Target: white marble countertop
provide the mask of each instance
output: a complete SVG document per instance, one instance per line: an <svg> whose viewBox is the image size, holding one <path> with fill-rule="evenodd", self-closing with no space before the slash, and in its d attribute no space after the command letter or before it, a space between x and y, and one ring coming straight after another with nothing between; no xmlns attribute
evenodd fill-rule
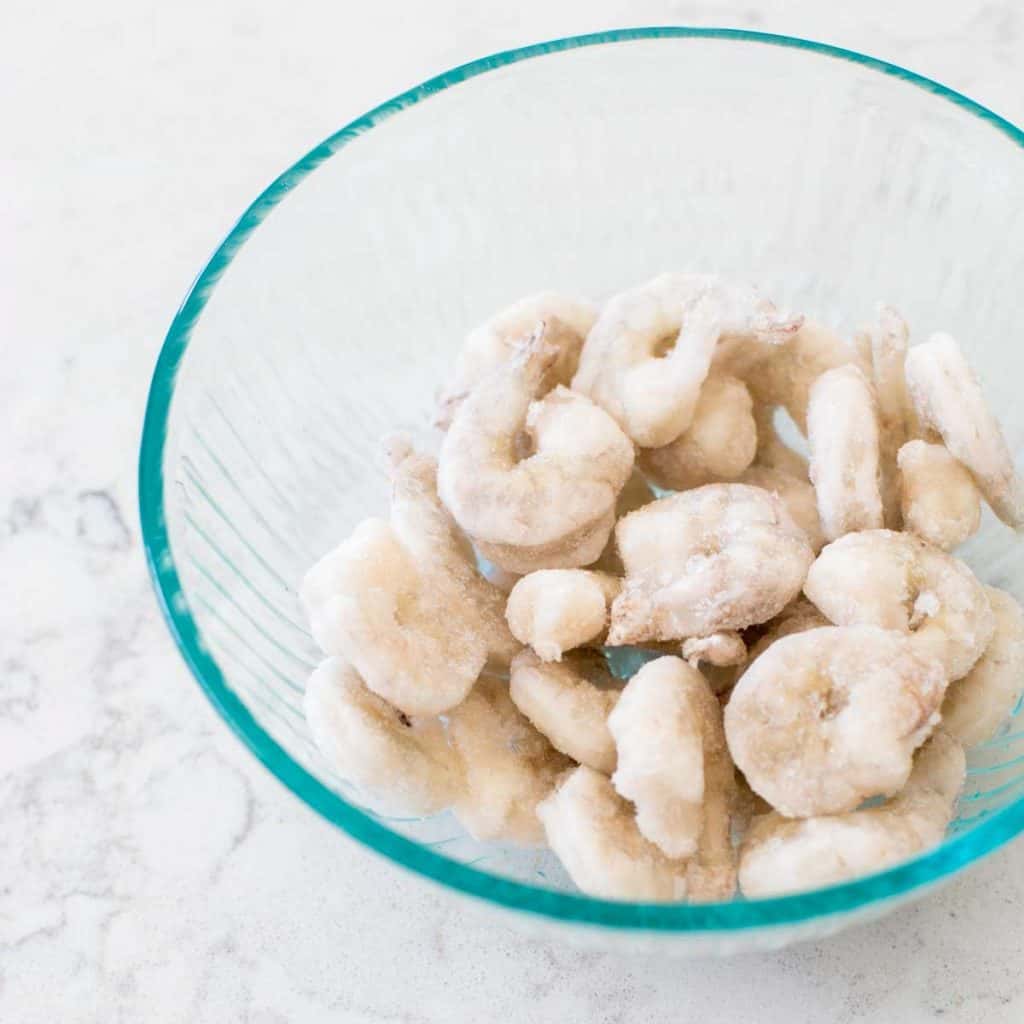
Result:
<svg viewBox="0 0 1024 1024"><path fill-rule="evenodd" d="M1006 1023L1024 1020L1024 842L1002 852L923 904L820 945L714 963L621 958L528 939L499 922L480 921L439 889L393 868L331 828L282 789L228 732L193 683L159 619L140 556L134 496L136 443L149 374L170 317L202 261L254 194L309 145L364 109L434 72L486 52L542 38L626 24L721 24L805 35L868 51L947 82L1018 122L1024 121L1024 9L1013 0L867 0L843 5L807 0L527 0L515 5L448 0L356 4L126 0L48 4L7 0L0 15L4 140L0 164L0 347L0 574L7 587L0 614L0 1017L7 1024L416 1022L733 1020L767 1022L944 1021Z"/></svg>

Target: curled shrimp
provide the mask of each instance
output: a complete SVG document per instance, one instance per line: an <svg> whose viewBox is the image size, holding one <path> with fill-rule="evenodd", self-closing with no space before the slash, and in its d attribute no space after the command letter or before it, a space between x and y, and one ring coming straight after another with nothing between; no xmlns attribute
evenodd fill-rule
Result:
<svg viewBox="0 0 1024 1024"><path fill-rule="evenodd" d="M604 547L613 522L615 502L633 469L633 446L611 417L585 397L560 386L538 401L533 401L551 359L540 331L511 360L478 384L460 406L442 444L438 474L438 492L451 513L488 560L511 572L525 573L534 568L570 567L594 561ZM522 457L517 449L524 431L532 444L532 453ZM568 567L555 556L571 550Z"/></svg>
<svg viewBox="0 0 1024 1024"><path fill-rule="evenodd" d="M554 747L577 762L608 774L614 770L616 761L615 745L608 728L607 720L619 697L621 689L612 676L603 658L594 652L574 652L558 663L544 662L532 650L524 650L513 659L510 678L510 695L517 708Z"/></svg>
<svg viewBox="0 0 1024 1024"><path fill-rule="evenodd" d="M721 798L732 799L733 766L726 747L719 704L703 676L678 657L663 657L647 663L629 680L607 722L615 743L619 761L612 780L617 791L636 806L637 824L642 834L673 860L697 855L702 843L722 850L728 841L728 819L714 818L708 822L706 804L713 786L726 784L727 794L718 793L719 802L711 801L712 810L722 807Z"/></svg>
<svg viewBox="0 0 1024 1024"><path fill-rule="evenodd" d="M862 359L855 347L821 324L805 319L799 329L780 346L766 351L766 358L757 364L746 374L740 374L747 382L756 404L768 409L782 407L786 409L802 433L807 433L807 414L811 389L817 379L829 370L851 363L861 365Z"/></svg>
<svg viewBox="0 0 1024 1024"><path fill-rule="evenodd" d="M906 529L932 544L947 551L952 550L978 530L981 515L980 494L966 468L951 455L945 447L920 440L911 440L899 449L897 463L900 475L901 520Z"/></svg>
<svg viewBox="0 0 1024 1024"><path fill-rule="evenodd" d="M813 555L802 530L792 521L779 500L764 490L741 484L712 484L657 500L620 520L616 528L618 548L628 574L621 592L613 603L608 643L615 645L688 638L742 628L771 618L799 592Z"/></svg>
<svg viewBox="0 0 1024 1024"><path fill-rule="evenodd" d="M965 563L912 535L885 530L873 530L849 534L826 546L810 569L804 587L805 595L836 625L873 625L911 635L916 650L941 660L950 679L962 678L983 653L994 632L994 619L984 588Z"/></svg>
<svg viewBox="0 0 1024 1024"><path fill-rule="evenodd" d="M489 659L506 665L518 647L504 619L504 595L477 573L470 549L436 496L436 462L413 451L405 439L391 439L389 450L392 466L391 520L365 519L346 541L311 568L302 582L301 595L317 643L326 653L346 657L373 691L408 715L425 716L442 713L463 700Z"/></svg>
<svg viewBox="0 0 1024 1024"><path fill-rule="evenodd" d="M747 662L751 664L774 643L784 637L809 630L831 625L828 619L806 598L800 596L767 623L760 634L749 649Z"/></svg>
<svg viewBox="0 0 1024 1024"><path fill-rule="evenodd" d="M827 371L811 387L807 416L808 434L811 450L810 476L815 489L822 531L830 541L852 531L882 527L883 509L879 483L879 438L876 406L870 384L857 366L846 365Z"/></svg>
<svg viewBox="0 0 1024 1024"><path fill-rule="evenodd" d="M983 655L966 676L950 685L942 709L943 727L967 747L982 743L995 735L1012 711L1024 688L1024 611L1011 595L995 587L987 587L988 600L995 617L995 631Z"/></svg>
<svg viewBox="0 0 1024 1024"><path fill-rule="evenodd" d="M731 755L753 789L783 815L796 818L850 811L870 796L895 794L907 780L914 750L927 738L939 720L938 710L947 686L942 663L917 653L905 635L871 626L822 627L792 634L772 643L749 667L733 689L725 713L725 729Z"/></svg>
<svg viewBox="0 0 1024 1024"><path fill-rule="evenodd" d="M684 490L708 483L734 480L751 465L757 449L757 430L752 411L752 401L746 385L735 377L713 374L702 385L691 424L680 437L664 447L640 450L639 465L648 478L663 489Z"/></svg>
<svg viewBox="0 0 1024 1024"><path fill-rule="evenodd" d="M523 299L501 311L468 334L458 355L451 377L442 391L438 404L437 425L447 429L458 407L472 388L515 355L517 345L542 321L545 325L545 342L558 353L540 381L538 394L545 394L558 385L569 385L576 370L583 343L596 318L596 311L590 303L551 292L543 292Z"/></svg>
<svg viewBox="0 0 1024 1024"><path fill-rule="evenodd" d="M510 593L506 609L506 617L513 635L522 643L531 646L543 661L559 661L565 651L598 641L607 631L609 605L619 591L621 584L617 578L605 573L576 569L564 570L540 570L520 578Z"/></svg>
<svg viewBox="0 0 1024 1024"><path fill-rule="evenodd" d="M558 775L572 765L520 712L512 701L507 681L491 675L484 675L466 698L448 715L448 732L451 744L464 766L465 785L454 803L454 813L467 830L477 840L500 839L525 844L536 844L543 840L543 830L536 813L538 803L550 792Z"/></svg>
<svg viewBox="0 0 1024 1024"><path fill-rule="evenodd" d="M580 766L564 777L553 792L538 805L537 813L544 826L548 843L576 885L585 893L608 900L636 900L648 902L670 902L686 899L689 888L686 862L673 862L642 835L634 819L631 806L619 796L607 776L586 766Z"/></svg>
<svg viewBox="0 0 1024 1024"><path fill-rule="evenodd" d="M460 760L448 744L444 728L438 718L410 719L367 688L355 669L342 658L326 659L309 678L304 701L305 716L316 744L338 774L361 790L375 807L386 812L414 815L433 814L450 806L461 794L463 781Z"/></svg>
<svg viewBox="0 0 1024 1024"><path fill-rule="evenodd" d="M1015 529L1024 528L1024 486L1016 472L1012 457L998 422L986 403L979 383L954 338L947 334L936 333L927 342L911 347L906 358L907 385L917 413L924 426L937 432L952 455L968 469L989 505L999 518Z"/></svg>
<svg viewBox="0 0 1024 1024"><path fill-rule="evenodd" d="M670 444L690 426L701 389L720 341L725 346L738 339L770 345L780 343L799 328L802 318L783 315L753 289L732 285L706 275L664 274L641 286L613 297L605 306L587 338L572 386L606 409L638 445L655 448Z"/></svg>
<svg viewBox="0 0 1024 1024"><path fill-rule="evenodd" d="M866 347L866 364L870 366L878 416L880 489L884 512L884 526L898 530L902 523L900 499L900 476L897 465L897 453L918 428L907 388L904 368L908 347L909 331L905 320L891 307L881 305L876 324L863 335Z"/></svg>
<svg viewBox="0 0 1024 1024"><path fill-rule="evenodd" d="M822 887L881 870L910 857L940 842L950 821L965 774L965 761L962 746L940 730L917 753L907 784L898 795L879 806L834 815L792 820L773 812L755 818L740 849L739 881L742 892L749 897L767 897Z"/></svg>

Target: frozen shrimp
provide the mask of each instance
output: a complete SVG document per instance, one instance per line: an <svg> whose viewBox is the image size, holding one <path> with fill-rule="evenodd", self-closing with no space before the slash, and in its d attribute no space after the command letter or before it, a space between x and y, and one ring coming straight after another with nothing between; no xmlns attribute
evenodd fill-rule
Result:
<svg viewBox="0 0 1024 1024"><path fill-rule="evenodd" d="M640 450L639 464L644 473L657 485L667 489L684 490L708 483L735 480L753 461L757 447L757 431L752 412L752 401L746 385L735 377L712 374L701 387L691 424L679 438L664 447Z"/></svg>
<svg viewBox="0 0 1024 1024"><path fill-rule="evenodd" d="M465 786L454 804L455 814L472 836L479 840L498 839L534 845L543 840L543 830L536 813L537 803L549 793L558 775L572 765L571 761L552 746L519 711L511 699L507 681L485 674L463 702L448 714L448 730L451 744L464 765Z"/></svg>
<svg viewBox="0 0 1024 1024"><path fill-rule="evenodd" d="M552 292L543 292L523 299L498 313L468 334L457 357L452 375L439 397L437 425L446 429L458 407L472 388L514 356L517 345L542 322L546 325L545 341L558 353L539 382L538 395L546 394L559 384L569 386L576 370L583 343L596 318L596 310L590 303Z"/></svg>
<svg viewBox="0 0 1024 1024"><path fill-rule="evenodd" d="M784 637L809 630L831 625L828 619L809 601L801 595L767 623L765 628L750 647L748 653L748 663L752 663L774 643Z"/></svg>
<svg viewBox="0 0 1024 1024"><path fill-rule="evenodd" d="M614 739L619 761L612 780L617 791L636 806L637 824L642 834L673 859L692 857L697 852L705 825L705 793L711 782L705 778L705 763L712 758L728 758L718 702L702 675L678 657L663 657L647 663L629 680L607 722ZM733 768L730 760L727 771L731 782Z"/></svg>
<svg viewBox="0 0 1024 1024"><path fill-rule="evenodd" d="M796 525L802 529L813 552L818 553L825 542L819 515L816 494L813 486L806 479L794 476L784 471L760 465L753 465L739 476L737 482L761 488L775 495L780 501Z"/></svg>
<svg viewBox="0 0 1024 1024"><path fill-rule="evenodd" d="M488 560L512 572L529 572L522 563L510 564L508 548L535 554L541 562L531 568L552 567L550 555L561 548L573 548L579 558L595 561L606 543L617 497L633 470L633 446L610 416L582 395L559 386L538 402L533 400L551 359L541 330L511 360L478 384L460 406L442 444L438 477L439 494L451 513ZM517 448L524 430L533 451L520 459Z"/></svg>
<svg viewBox="0 0 1024 1024"><path fill-rule="evenodd" d="M725 712L725 728L731 755L753 789L787 818L848 812L869 796L895 794L907 780L914 751L934 729L947 681L941 662L917 653L905 635L871 626L823 627L793 634L772 643L751 665L735 685Z"/></svg>
<svg viewBox="0 0 1024 1024"><path fill-rule="evenodd" d="M911 635L916 650L941 660L950 679L962 678L983 653L995 630L994 617L983 586L964 563L913 535L883 530L849 534L826 546L810 569L804 587L805 595L836 625L873 625Z"/></svg>
<svg viewBox="0 0 1024 1024"><path fill-rule="evenodd" d="M543 823L548 843L582 892L604 899L655 902L681 901L688 896L687 862L673 862L641 834L629 805L616 791L606 775L581 765L561 780L554 792L540 803L536 812Z"/></svg>
<svg viewBox="0 0 1024 1024"><path fill-rule="evenodd" d="M921 440L911 440L900 448L897 457L900 480L901 519L905 528L933 545L947 551L952 550L977 531L981 518L980 494L971 476L963 465L953 457L943 445L931 444Z"/></svg>
<svg viewBox="0 0 1024 1024"><path fill-rule="evenodd" d="M822 887L881 870L910 857L940 842L950 821L965 774L964 748L946 733L939 731L919 750L904 790L880 806L839 814L794 821L774 812L755 818L740 849L740 888L747 897L765 897Z"/></svg>
<svg viewBox="0 0 1024 1024"><path fill-rule="evenodd" d="M879 484L879 442L877 412L870 384L857 366L847 365L827 371L811 387L807 414L808 436L811 449L810 475L815 490L822 529L826 539L833 540L849 532L882 527L883 510Z"/></svg>
<svg viewBox="0 0 1024 1024"><path fill-rule="evenodd" d="M1016 472L1011 454L999 425L986 403L979 383L955 340L948 334L936 333L927 342L910 348L906 360L907 385L916 410L924 425L940 434L948 451L968 469L986 500L998 517L1015 529L1024 528L1024 487Z"/></svg>
<svg viewBox="0 0 1024 1024"><path fill-rule="evenodd" d="M800 430L807 433L807 413L812 385L825 372L850 363L859 365L863 362L856 349L832 331L820 324L805 320L799 330L783 344L769 351L767 358L745 377L755 402L769 409L780 406L786 409Z"/></svg>
<svg viewBox="0 0 1024 1024"><path fill-rule="evenodd" d="M571 652L561 663L544 662L532 650L524 650L513 659L510 678L510 695L517 708L554 747L577 762L608 774L615 770L616 756L614 742L608 728L607 720L620 695L621 685L613 678L602 656L595 652Z"/></svg>
<svg viewBox="0 0 1024 1024"><path fill-rule="evenodd" d="M983 655L965 677L951 684L942 708L943 727L969 748L992 737L1014 709L1024 687L1024 611L1011 595L995 587L986 587L988 598L995 617L995 632Z"/></svg>
<svg viewBox="0 0 1024 1024"><path fill-rule="evenodd" d="M605 305L584 345L573 386L607 410L639 446L658 448L673 442L689 427L717 346L738 339L766 345L779 344L798 329L803 318L780 314L772 304L751 288L727 284L709 275L664 274L642 286L615 296Z"/></svg>
<svg viewBox="0 0 1024 1024"><path fill-rule="evenodd" d="M617 544L627 572L623 589L612 605L609 645L687 638L742 628L771 618L798 593L813 556L803 531L792 521L779 499L764 490L741 484L713 484L660 499L621 519L616 528Z"/></svg>
<svg viewBox="0 0 1024 1024"><path fill-rule="evenodd" d="M906 386L904 367L910 333L904 319L891 307L881 305L877 322L867 333L871 372L878 413L880 488L884 512L884 526L898 530L901 524L900 483L896 454L912 434L913 409Z"/></svg>
<svg viewBox="0 0 1024 1024"><path fill-rule="evenodd" d="M512 633L521 643L531 646L543 661L559 661L565 651L598 641L606 633L610 603L619 592L622 583L616 578L606 573L577 569L562 570L540 570L521 578L510 593L506 609L506 617Z"/></svg>
<svg viewBox="0 0 1024 1024"><path fill-rule="evenodd" d="M309 678L304 701L305 716L316 744L338 774L361 790L380 811L416 815L432 814L450 806L458 797L463 786L460 760L448 744L443 725L437 718L410 719L367 688L354 667L340 657L326 659Z"/></svg>
<svg viewBox="0 0 1024 1024"><path fill-rule="evenodd" d="M421 716L443 713L463 699L489 659L506 665L518 647L504 620L504 595L477 572L470 549L436 496L436 462L413 451L406 440L395 438L388 443L392 467L391 522L371 518L359 524L350 537L307 572L300 590L316 641L326 653L341 656L350 661L370 689L408 715Z"/></svg>

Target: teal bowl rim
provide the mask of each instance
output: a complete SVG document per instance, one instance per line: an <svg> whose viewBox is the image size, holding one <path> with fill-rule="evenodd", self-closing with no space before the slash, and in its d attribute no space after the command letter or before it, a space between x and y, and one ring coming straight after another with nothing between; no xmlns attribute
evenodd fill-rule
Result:
<svg viewBox="0 0 1024 1024"><path fill-rule="evenodd" d="M647 904L614 902L540 888L496 876L455 860L393 831L371 815L350 804L304 769L262 728L228 684L208 650L190 610L171 551L164 508L163 458L175 378L195 325L221 275L250 234L282 199L314 170L353 139L406 108L478 75L521 61L583 47L653 39L712 39L786 47L852 62L936 94L979 118L1024 148L1024 131L962 94L897 65L839 47L794 37L736 29L668 26L629 28L563 38L500 52L451 69L370 110L317 145L270 184L245 211L198 276L172 321L155 365L144 418L139 465L139 495L142 536L149 569L165 620L188 666L211 703L252 753L295 795L355 839L402 866L453 889L506 908L562 922L617 930L675 933L724 932L791 924L842 914L902 895L948 876L994 850L1024 829L1024 796L968 831L946 840L940 847L888 870L858 880L802 894L768 899L705 904Z"/></svg>

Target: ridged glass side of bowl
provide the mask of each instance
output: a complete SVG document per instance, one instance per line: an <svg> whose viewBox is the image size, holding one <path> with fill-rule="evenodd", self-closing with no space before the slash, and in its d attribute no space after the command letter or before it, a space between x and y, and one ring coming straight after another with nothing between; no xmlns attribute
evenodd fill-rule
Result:
<svg viewBox="0 0 1024 1024"><path fill-rule="evenodd" d="M958 820L942 849L878 876L804 896L699 907L613 904L576 895L550 855L475 843L447 816L424 820L379 818L326 766L311 744L300 710L304 683L318 657L295 596L303 570L365 516L386 510L387 486L377 447L381 433L407 428L428 441L432 400L466 329L521 294L550 287L599 299L665 269L709 270L759 282L778 300L848 330L869 319L879 298L900 306L918 339L939 328L957 333L979 371L1015 451L1024 443L1024 414L1017 399L1024 357L1013 289L1024 276L1024 141L1019 131L958 95L886 64L803 41L725 30L641 29L543 44L461 67L377 109L314 149L259 197L206 267L173 324L154 376L143 441L140 493L146 548L172 630L198 679L230 725L279 778L315 809L386 856L464 893L608 940L652 942L681 951L731 951L821 934L914 896L1024 828L1024 731L1018 723L974 754ZM1024 554L1012 534L989 518L964 554L982 578L1024 599Z"/></svg>

